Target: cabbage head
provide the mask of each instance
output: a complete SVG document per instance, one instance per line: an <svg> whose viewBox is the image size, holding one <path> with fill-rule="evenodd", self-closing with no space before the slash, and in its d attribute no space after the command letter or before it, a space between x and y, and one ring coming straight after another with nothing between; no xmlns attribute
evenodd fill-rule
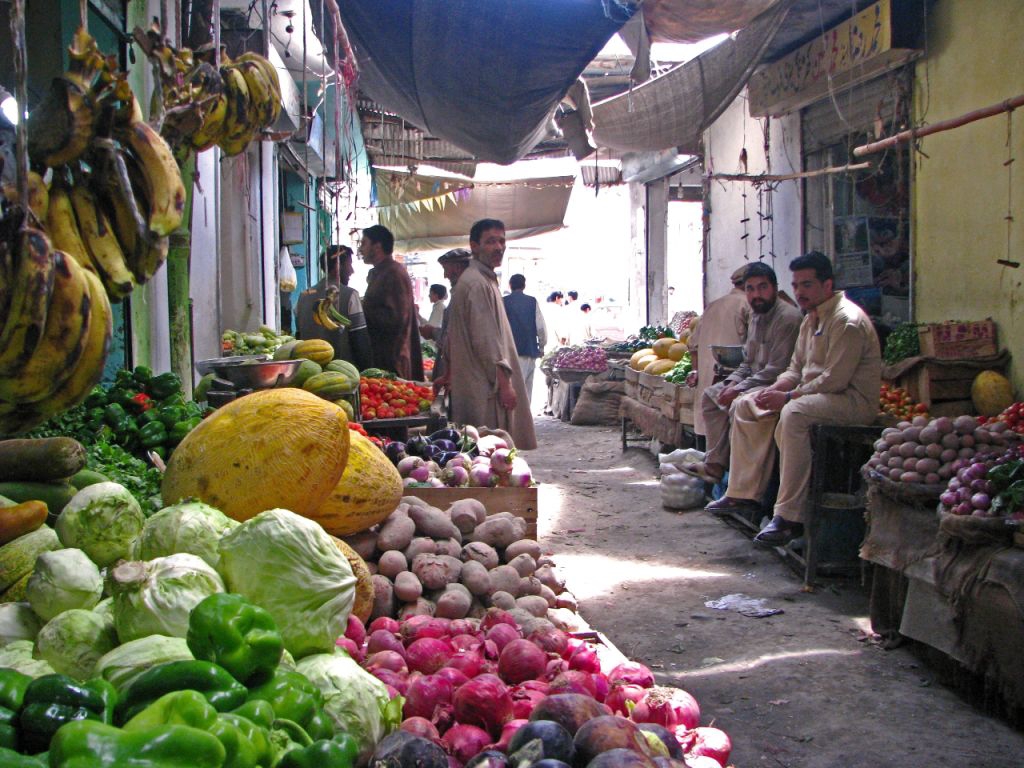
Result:
<svg viewBox="0 0 1024 768"><path fill-rule="evenodd" d="M34 611L47 622L66 610L73 609L91 609L101 600L103 581L99 569L81 549L67 548L42 553L38 556L32 573L26 585L26 598Z"/></svg>
<svg viewBox="0 0 1024 768"><path fill-rule="evenodd" d="M121 563L110 571L110 582L114 600L114 621L119 641L125 642L156 634L183 638L187 634L190 612L202 600L212 594L225 591L223 581L216 571L200 558L192 554L181 553L148 561L134 561Z"/></svg>
<svg viewBox="0 0 1024 768"><path fill-rule="evenodd" d="M97 605L93 607L92 611L103 618L106 621L113 627L114 625L114 616L113 597L105 597Z"/></svg>
<svg viewBox="0 0 1024 768"><path fill-rule="evenodd" d="M124 486L111 482L102 482L84 488L77 492L59 514L55 527L58 537L64 546L82 549L93 562L101 568L111 565L121 559L129 559L136 539L142 531L145 518L138 502Z"/></svg>
<svg viewBox="0 0 1024 768"><path fill-rule="evenodd" d="M344 633L353 603L356 579L345 556L319 524L287 510L274 509L256 515L223 536L219 548L221 558L219 568L230 592L241 594L270 613L280 629L286 649L297 659L312 653L328 653L335 647L335 640Z"/></svg>
<svg viewBox="0 0 1024 768"><path fill-rule="evenodd" d="M29 640L17 640L9 643L0 650L0 668L10 668L34 678L49 674L54 674L56 670L47 662L33 657L34 643Z"/></svg>
<svg viewBox="0 0 1024 768"><path fill-rule="evenodd" d="M136 547L136 559L147 560L178 553L189 553L200 557L215 569L219 563L218 543L221 536L239 524L213 507L202 502L193 500L180 503L162 509L146 520Z"/></svg>
<svg viewBox="0 0 1024 768"><path fill-rule="evenodd" d="M339 649L335 652L306 656L297 663L297 671L311 681L323 693L325 713L331 718L336 730L345 731L355 738L360 748L359 764L365 764L372 754L375 746L382 738L399 726L402 718L402 697L390 699L385 685L363 669L343 650Z"/></svg>
<svg viewBox="0 0 1024 768"><path fill-rule="evenodd" d="M0 604L0 648L16 640L34 640L43 624L27 602L13 602Z"/></svg>
<svg viewBox="0 0 1024 768"><path fill-rule="evenodd" d="M34 656L48 662L59 673L81 680L92 678L97 660L117 646L117 638L113 626L91 610L72 609L61 613L49 621L40 631L35 644Z"/></svg>
<svg viewBox="0 0 1024 768"><path fill-rule="evenodd" d="M122 644L108 652L97 661L93 676L100 677L112 684L119 692L123 692L137 677L153 666L167 662L183 660L190 660L194 658L184 638L159 635L152 635Z"/></svg>

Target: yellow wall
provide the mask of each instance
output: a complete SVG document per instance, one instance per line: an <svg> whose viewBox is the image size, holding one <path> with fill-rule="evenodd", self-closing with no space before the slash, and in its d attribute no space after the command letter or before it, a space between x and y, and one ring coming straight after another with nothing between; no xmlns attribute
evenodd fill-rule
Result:
<svg viewBox="0 0 1024 768"><path fill-rule="evenodd" d="M914 306L917 321L995 318L1002 345L1013 353L1012 378L1019 398L1024 396L1024 144L1024 109L1018 109L1012 119L1012 196L1014 217L1008 255L1006 217L1010 188L1004 163L1007 158L1007 115L993 117L923 139L920 147L927 156L918 155L913 191L915 294ZM1024 93L1024 2L1020 0L940 0L930 7L926 56L916 64L915 123L935 123ZM1000 266L995 260L1004 258L1023 263L1019 269Z"/></svg>

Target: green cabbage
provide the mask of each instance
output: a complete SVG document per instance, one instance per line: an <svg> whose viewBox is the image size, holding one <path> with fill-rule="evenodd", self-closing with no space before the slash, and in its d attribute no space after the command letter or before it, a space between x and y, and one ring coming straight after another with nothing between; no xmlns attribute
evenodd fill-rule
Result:
<svg viewBox="0 0 1024 768"><path fill-rule="evenodd" d="M151 635L124 644L113 649L98 660L95 667L94 675L110 682L119 692L123 692L131 682L144 672L155 665L178 660L190 660L194 658L184 638L155 635Z"/></svg>
<svg viewBox="0 0 1024 768"><path fill-rule="evenodd" d="M353 603L356 580L346 557L318 523L286 510L275 509L260 513L223 536L219 548L221 558L219 568L230 592L241 594L270 613L280 628L286 649L297 659L309 654L330 652L335 646L335 640L344 633Z"/></svg>
<svg viewBox="0 0 1024 768"><path fill-rule="evenodd" d="M177 553L190 553L200 557L215 569L219 562L218 541L223 534L239 524L213 507L198 501L186 501L160 510L146 521L136 547L136 559L148 560Z"/></svg>
<svg viewBox="0 0 1024 768"><path fill-rule="evenodd" d="M148 561L134 561L121 563L110 571L110 582L114 600L114 621L119 639L124 642L155 634L184 638L187 633L190 612L200 602L211 594L225 591L223 582L217 572L200 558L191 554L181 553Z"/></svg>
<svg viewBox="0 0 1024 768"><path fill-rule="evenodd" d="M26 585L26 598L37 615L47 621L70 609L90 609L98 603L102 596L103 582L99 569L81 549L68 548L41 553L37 559L32 573Z"/></svg>
<svg viewBox="0 0 1024 768"><path fill-rule="evenodd" d="M82 550L100 567L109 566L121 559L130 559L134 543L142 529L145 519L139 504L126 488L114 482L103 482L82 488L62 510L55 526L60 541L66 547L74 547Z"/></svg>
<svg viewBox="0 0 1024 768"><path fill-rule="evenodd" d="M43 624L27 602L13 602L11 603L0 604L0 647L5 646L14 641L21 640L34 640Z"/></svg>
<svg viewBox="0 0 1024 768"><path fill-rule="evenodd" d="M49 674L54 674L55 670L48 662L33 658L34 644L29 640L17 640L9 643L0 650L0 668L10 668L34 678Z"/></svg>
<svg viewBox="0 0 1024 768"><path fill-rule="evenodd" d="M35 644L35 656L48 662L58 673L68 675L79 680L92 678L97 660L117 646L117 639L113 626L91 610L73 609L61 613L49 621L40 631Z"/></svg>
<svg viewBox="0 0 1024 768"><path fill-rule="evenodd" d="M336 652L306 656L297 663L297 671L309 679L322 693L324 700L324 709L338 730L345 731L356 739L360 748L360 763L365 763L372 754L375 746L382 738L398 727L402 718L402 698L389 699L386 685L363 669L340 648Z"/></svg>
<svg viewBox="0 0 1024 768"><path fill-rule="evenodd" d="M106 597L100 601L97 605L92 608L93 612L100 616L113 627L114 625L114 616L113 597Z"/></svg>

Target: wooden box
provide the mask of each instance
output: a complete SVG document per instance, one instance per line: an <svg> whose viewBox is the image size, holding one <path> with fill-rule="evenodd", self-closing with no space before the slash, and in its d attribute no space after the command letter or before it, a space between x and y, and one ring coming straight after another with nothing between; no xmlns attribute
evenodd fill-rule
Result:
<svg viewBox="0 0 1024 768"><path fill-rule="evenodd" d="M993 356L998 353L998 349L995 323L990 319L981 321L969 322L951 322L928 324L922 324L918 329L921 356L942 359L972 359Z"/></svg>
<svg viewBox="0 0 1024 768"><path fill-rule="evenodd" d="M639 372L638 389L638 397L639 401L654 408L659 408L661 399L661 389L665 379L661 376Z"/></svg>
<svg viewBox="0 0 1024 768"><path fill-rule="evenodd" d="M664 379L662 383L660 408L662 415L685 424L693 425L693 416L695 395L696 389L679 385Z"/></svg>
<svg viewBox="0 0 1024 768"><path fill-rule="evenodd" d="M626 396L639 401L639 380L640 372L626 366L624 373L625 387L624 392Z"/></svg>
<svg viewBox="0 0 1024 768"><path fill-rule="evenodd" d="M526 520L528 525L527 536L536 539L537 535L538 503L538 488L534 486L525 488L511 487L482 488L478 487L456 488L408 488L405 494L415 496L435 507L445 509L455 501L467 498L477 499L485 506L488 515L506 511Z"/></svg>
<svg viewBox="0 0 1024 768"><path fill-rule="evenodd" d="M975 377L983 370L976 365L941 364L930 362L923 362L913 368L898 379L896 384L905 389L914 401L927 405L931 416L944 416L973 415L975 411L971 396L971 386ZM992 369L1002 372L1002 366L996 366Z"/></svg>

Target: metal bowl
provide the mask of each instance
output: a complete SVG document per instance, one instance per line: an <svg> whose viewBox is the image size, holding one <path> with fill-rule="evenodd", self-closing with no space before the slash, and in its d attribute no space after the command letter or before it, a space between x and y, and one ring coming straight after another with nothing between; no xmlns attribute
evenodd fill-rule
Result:
<svg viewBox="0 0 1024 768"><path fill-rule="evenodd" d="M711 352L716 362L720 365L727 368L736 368L743 362L744 356L744 347L741 345L711 345Z"/></svg>
<svg viewBox="0 0 1024 768"><path fill-rule="evenodd" d="M263 389L289 385L294 380L303 360L250 360L241 362L227 363L221 362L213 366L213 372L220 378L226 379L239 388Z"/></svg>
<svg viewBox="0 0 1024 768"><path fill-rule="evenodd" d="M195 368L201 377L214 372L214 368L219 365L234 364L251 361L261 361L269 359L269 355L263 354L258 355L238 356L232 356L208 359L196 361Z"/></svg>

